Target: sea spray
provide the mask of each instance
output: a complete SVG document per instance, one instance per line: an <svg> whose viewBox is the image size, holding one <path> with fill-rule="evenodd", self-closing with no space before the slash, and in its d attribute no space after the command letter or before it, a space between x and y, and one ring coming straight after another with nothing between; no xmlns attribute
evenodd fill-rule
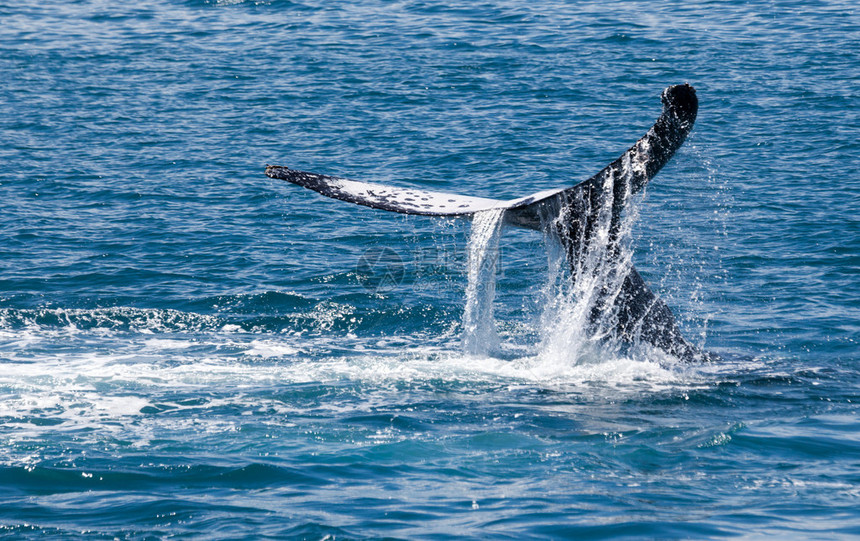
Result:
<svg viewBox="0 0 860 541"><path fill-rule="evenodd" d="M636 204L627 204L622 214L613 208L613 197L590 198L583 192L555 208L546 208L542 219L546 240L549 274L543 294L545 298L539 321L540 340L538 357L544 362L568 366L589 360L616 357L622 353L622 342L617 334L618 311L614 302L621 293L625 278L632 268L631 227L638 213ZM622 200L629 201L628 166L620 171L606 176L601 191L612 195L616 182L622 182L626 190Z"/></svg>
<svg viewBox="0 0 860 541"><path fill-rule="evenodd" d="M493 316L493 306L498 256L498 244L505 210L500 208L477 212L472 221L472 227L469 241L467 262L468 282L466 290L466 303L463 316L463 332L462 341L464 352L474 355L485 355L499 346L499 339Z"/></svg>

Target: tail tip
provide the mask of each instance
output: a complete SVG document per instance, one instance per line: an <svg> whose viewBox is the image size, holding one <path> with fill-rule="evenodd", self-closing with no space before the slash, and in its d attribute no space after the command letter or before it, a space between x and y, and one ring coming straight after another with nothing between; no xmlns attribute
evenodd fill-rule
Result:
<svg viewBox="0 0 860 541"><path fill-rule="evenodd" d="M668 109L673 109L681 120L689 122L695 120L698 107L698 101L695 88L687 83L671 86L663 91L661 98L664 106Z"/></svg>

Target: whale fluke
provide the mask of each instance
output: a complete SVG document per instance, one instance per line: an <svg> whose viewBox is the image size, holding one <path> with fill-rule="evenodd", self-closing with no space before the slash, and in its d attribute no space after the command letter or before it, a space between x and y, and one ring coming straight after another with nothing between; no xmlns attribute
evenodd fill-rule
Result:
<svg viewBox="0 0 860 541"><path fill-rule="evenodd" d="M571 187L547 190L513 200L504 200L468 196L364 182L290 169L282 166L266 165L266 176L300 185L329 197L373 208L405 214L470 218L479 212L491 209L504 209L504 223L535 230L546 230L558 237L566 252L573 280L582 269L581 260L599 236L607 253L618 253L618 234L622 215L632 195L642 190L671 158L689 134L697 116L698 102L694 88L687 84L668 87L662 94L662 113L647 133L619 157L590 178ZM599 294L592 319L598 321L611 310L615 324L615 336L626 342L644 341L682 359L698 358L703 355L683 338L670 308L652 292L633 266L629 265L619 290ZM594 233L607 209L609 209L609 235L598 236Z"/></svg>

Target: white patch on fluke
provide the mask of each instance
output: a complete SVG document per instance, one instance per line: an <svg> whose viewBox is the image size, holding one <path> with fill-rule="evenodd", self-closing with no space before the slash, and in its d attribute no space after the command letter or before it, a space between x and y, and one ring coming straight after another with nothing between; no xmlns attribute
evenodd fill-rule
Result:
<svg viewBox="0 0 860 541"><path fill-rule="evenodd" d="M329 186L361 202L421 213L435 213L442 214L478 212L492 208L498 205L500 201L494 199L466 196L440 192L422 190L355 181L344 179L338 179Z"/></svg>

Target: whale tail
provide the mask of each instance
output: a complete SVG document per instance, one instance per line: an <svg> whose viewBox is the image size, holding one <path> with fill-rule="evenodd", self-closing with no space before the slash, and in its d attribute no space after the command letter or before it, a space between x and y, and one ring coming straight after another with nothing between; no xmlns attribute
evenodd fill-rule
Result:
<svg viewBox="0 0 860 541"><path fill-rule="evenodd" d="M668 87L662 94L663 111L649 131L624 153L592 177L571 187L548 190L512 200L503 200L467 196L364 182L296 170L274 165L266 165L266 176L284 180L318 192L325 196L377 209L414 215L458 217L469 219L479 212L491 209L504 209L505 224L545 231L557 236L565 250L573 279L582 271L583 258L599 239L605 244L602 249L611 256L619 253L619 235L622 214L629 204L631 196L642 190L671 158L690 133L697 115L698 101L692 85L685 84ZM632 265L628 265L617 289L600 293L594 307L592 321L602 320L607 312L613 313L615 336L626 342L643 341L682 359L698 358L702 354L683 338L670 308L652 292ZM608 228L603 236L595 234L601 225Z"/></svg>

